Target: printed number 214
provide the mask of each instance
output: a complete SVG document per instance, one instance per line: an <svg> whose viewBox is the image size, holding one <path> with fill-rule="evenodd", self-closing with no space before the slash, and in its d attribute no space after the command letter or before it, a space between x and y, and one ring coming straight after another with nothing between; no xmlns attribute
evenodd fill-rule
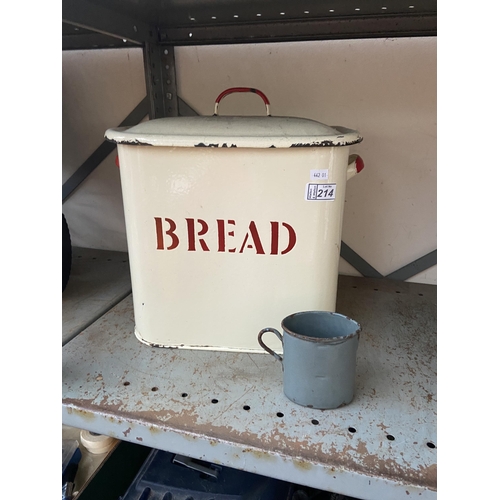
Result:
<svg viewBox="0 0 500 500"><path fill-rule="evenodd" d="M317 197L320 198L328 198L333 197L333 193L334 191L333 189L327 190L329 189L320 189L319 188Z"/></svg>

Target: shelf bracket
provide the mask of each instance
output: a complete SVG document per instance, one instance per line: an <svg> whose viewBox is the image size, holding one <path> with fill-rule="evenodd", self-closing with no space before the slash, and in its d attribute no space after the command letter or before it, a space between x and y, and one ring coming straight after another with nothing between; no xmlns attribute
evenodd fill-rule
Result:
<svg viewBox="0 0 500 500"><path fill-rule="evenodd" d="M373 267L352 249L346 244L342 240L341 245L340 256L345 260L361 274L365 277L372 278L383 278L383 275L381 274Z"/></svg>
<svg viewBox="0 0 500 500"><path fill-rule="evenodd" d="M437 263L437 249L431 252L386 276L387 279L397 280L401 281L405 281L410 278L436 265Z"/></svg>
<svg viewBox="0 0 500 500"><path fill-rule="evenodd" d="M63 185L62 190L62 202L64 203L69 197L80 185L101 163L117 146L109 141L104 141L71 176ZM118 126L132 126L137 124L147 115L148 109L148 101L146 96L129 114Z"/></svg>

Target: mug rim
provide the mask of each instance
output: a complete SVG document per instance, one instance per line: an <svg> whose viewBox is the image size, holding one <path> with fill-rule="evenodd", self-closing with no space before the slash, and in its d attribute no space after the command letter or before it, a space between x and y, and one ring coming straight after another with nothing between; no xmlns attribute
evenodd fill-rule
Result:
<svg viewBox="0 0 500 500"><path fill-rule="evenodd" d="M306 341L327 344L334 344L343 342L359 335L362 330L361 325L355 320L343 314L330 311L318 311L302 311L291 314L282 319L281 326L284 332L296 338ZM290 330L284 326L284 322L288 319L298 315L311 314L327 314L335 316L339 316L353 322L357 325L357 329L353 333L341 337L321 338L307 336L299 334Z"/></svg>

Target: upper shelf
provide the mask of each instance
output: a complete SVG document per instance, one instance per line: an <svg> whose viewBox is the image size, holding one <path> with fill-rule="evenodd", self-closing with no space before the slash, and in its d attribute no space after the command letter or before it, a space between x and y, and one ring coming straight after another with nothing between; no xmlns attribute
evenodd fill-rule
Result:
<svg viewBox="0 0 500 500"><path fill-rule="evenodd" d="M63 0L63 49L82 49L132 45L141 45L148 41L158 41L167 45L188 45L334 39L416 36L435 36L437 32L437 0L322 0L272 0L194 0L182 2L175 0L69 0Z"/></svg>

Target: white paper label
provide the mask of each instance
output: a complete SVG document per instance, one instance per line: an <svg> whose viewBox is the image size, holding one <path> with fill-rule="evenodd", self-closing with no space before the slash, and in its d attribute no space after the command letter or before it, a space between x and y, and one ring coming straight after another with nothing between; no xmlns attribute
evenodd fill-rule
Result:
<svg viewBox="0 0 500 500"><path fill-rule="evenodd" d="M309 201L323 201L321 200L331 201L335 200L336 192L336 184L318 184L308 183L306 187L305 199Z"/></svg>
<svg viewBox="0 0 500 500"><path fill-rule="evenodd" d="M329 173L328 169L314 169L310 170L310 180L318 182L319 181L327 181L328 179L328 173Z"/></svg>

